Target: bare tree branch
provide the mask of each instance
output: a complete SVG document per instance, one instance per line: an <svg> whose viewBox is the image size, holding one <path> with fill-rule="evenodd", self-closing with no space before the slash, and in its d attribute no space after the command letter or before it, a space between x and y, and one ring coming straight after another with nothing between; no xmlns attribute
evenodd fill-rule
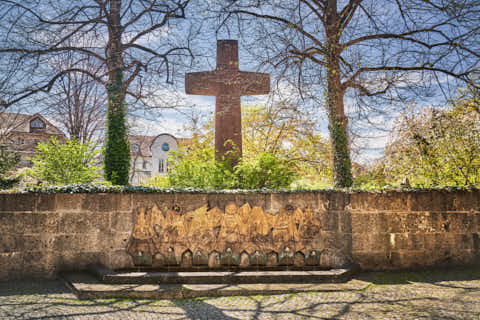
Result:
<svg viewBox="0 0 480 320"><path fill-rule="evenodd" d="M376 1L372 0L305 0L282 2L271 0L236 0L210 7L210 11L217 14L219 31L227 30L229 24L236 24L243 34L244 45L264 67L291 83L295 83L305 103L312 106L325 105L329 120L329 127L334 148L334 173L344 171L344 177L336 176L337 185L348 185L350 151L345 138L337 138L347 132L347 119L366 119L370 116L388 116L388 108L394 108L417 96L431 95L436 88L446 89L450 95L460 86L474 85L471 75L480 66L480 2L473 0L447 0L443 1L397 0ZM349 126L351 134L359 121L352 121ZM349 99L349 113L345 111L345 99Z"/></svg>

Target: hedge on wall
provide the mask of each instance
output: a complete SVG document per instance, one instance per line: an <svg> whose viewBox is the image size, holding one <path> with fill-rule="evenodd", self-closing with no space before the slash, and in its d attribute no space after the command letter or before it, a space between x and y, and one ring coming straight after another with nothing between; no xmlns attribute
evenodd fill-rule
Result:
<svg viewBox="0 0 480 320"><path fill-rule="evenodd" d="M193 188L163 188L136 186L127 185L129 186L91 184L71 184L73 185L45 186L35 186L19 190L15 190L15 192L26 193L24 192L35 193L228 193L232 194L241 193L286 193L309 192L335 192L339 191L346 192L365 192L378 193L392 191L400 191L404 192L413 191L429 191L433 190L446 191L453 191L462 190L469 191L480 190L479 188L471 187L451 187L434 189L410 188L384 188L380 190L367 190L347 188L341 189L281 189L276 190L268 189L257 189L243 190L239 189L217 190Z"/></svg>

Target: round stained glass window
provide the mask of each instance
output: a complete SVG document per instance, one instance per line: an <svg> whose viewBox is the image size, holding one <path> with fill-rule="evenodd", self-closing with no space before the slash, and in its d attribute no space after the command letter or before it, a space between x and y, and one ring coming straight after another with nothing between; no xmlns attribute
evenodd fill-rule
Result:
<svg viewBox="0 0 480 320"><path fill-rule="evenodd" d="M170 148L168 143L164 143L162 146L162 150L166 152L167 150L168 152Z"/></svg>

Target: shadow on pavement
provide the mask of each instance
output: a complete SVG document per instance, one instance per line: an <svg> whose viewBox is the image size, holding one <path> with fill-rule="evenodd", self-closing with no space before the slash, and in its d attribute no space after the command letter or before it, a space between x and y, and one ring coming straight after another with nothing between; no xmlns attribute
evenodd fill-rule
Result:
<svg viewBox="0 0 480 320"><path fill-rule="evenodd" d="M13 281L0 281L0 296L8 296L15 295L13 296L26 295L37 295L60 294L69 294L72 292L59 280L17 280Z"/></svg>
<svg viewBox="0 0 480 320"><path fill-rule="evenodd" d="M150 319L154 318L199 320L204 319L226 320L249 319L341 319L436 319L440 320L463 319L480 319L480 267L464 267L462 268L434 269L417 271L373 272L358 274L354 279L371 282L374 286L365 290L291 294L276 296L261 295L253 296L188 299L158 300L106 299L78 301L59 280L49 281L28 280L0 282L0 319L61 319L65 318L86 319ZM412 284L416 285L400 287L395 285Z"/></svg>
<svg viewBox="0 0 480 320"><path fill-rule="evenodd" d="M376 285L397 285L408 284L414 282L421 282L433 284L438 282L457 281L463 281L480 280L480 266L470 266L472 267L442 268L437 268L417 270L388 271L370 272L362 273L352 278L370 282Z"/></svg>

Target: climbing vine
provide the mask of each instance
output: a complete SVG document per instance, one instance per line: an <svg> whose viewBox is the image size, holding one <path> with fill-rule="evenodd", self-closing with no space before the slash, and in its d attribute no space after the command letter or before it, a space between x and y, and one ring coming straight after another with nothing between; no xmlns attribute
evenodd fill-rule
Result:
<svg viewBox="0 0 480 320"><path fill-rule="evenodd" d="M108 104L106 141L104 155L105 179L115 185L127 185L129 180L130 158L130 152L128 138L128 129L126 125L126 109L124 92L123 75L122 71L116 71L114 81L107 84L107 90L109 99Z"/></svg>
<svg viewBox="0 0 480 320"><path fill-rule="evenodd" d="M333 169L335 187L343 188L347 187L351 187L353 183L352 172L352 166L350 158L349 151L348 138L346 134L346 131L341 121L337 119L330 119L330 123L329 127L332 141L333 145L333 150L334 154L333 156L334 162L333 160L334 171Z"/></svg>

